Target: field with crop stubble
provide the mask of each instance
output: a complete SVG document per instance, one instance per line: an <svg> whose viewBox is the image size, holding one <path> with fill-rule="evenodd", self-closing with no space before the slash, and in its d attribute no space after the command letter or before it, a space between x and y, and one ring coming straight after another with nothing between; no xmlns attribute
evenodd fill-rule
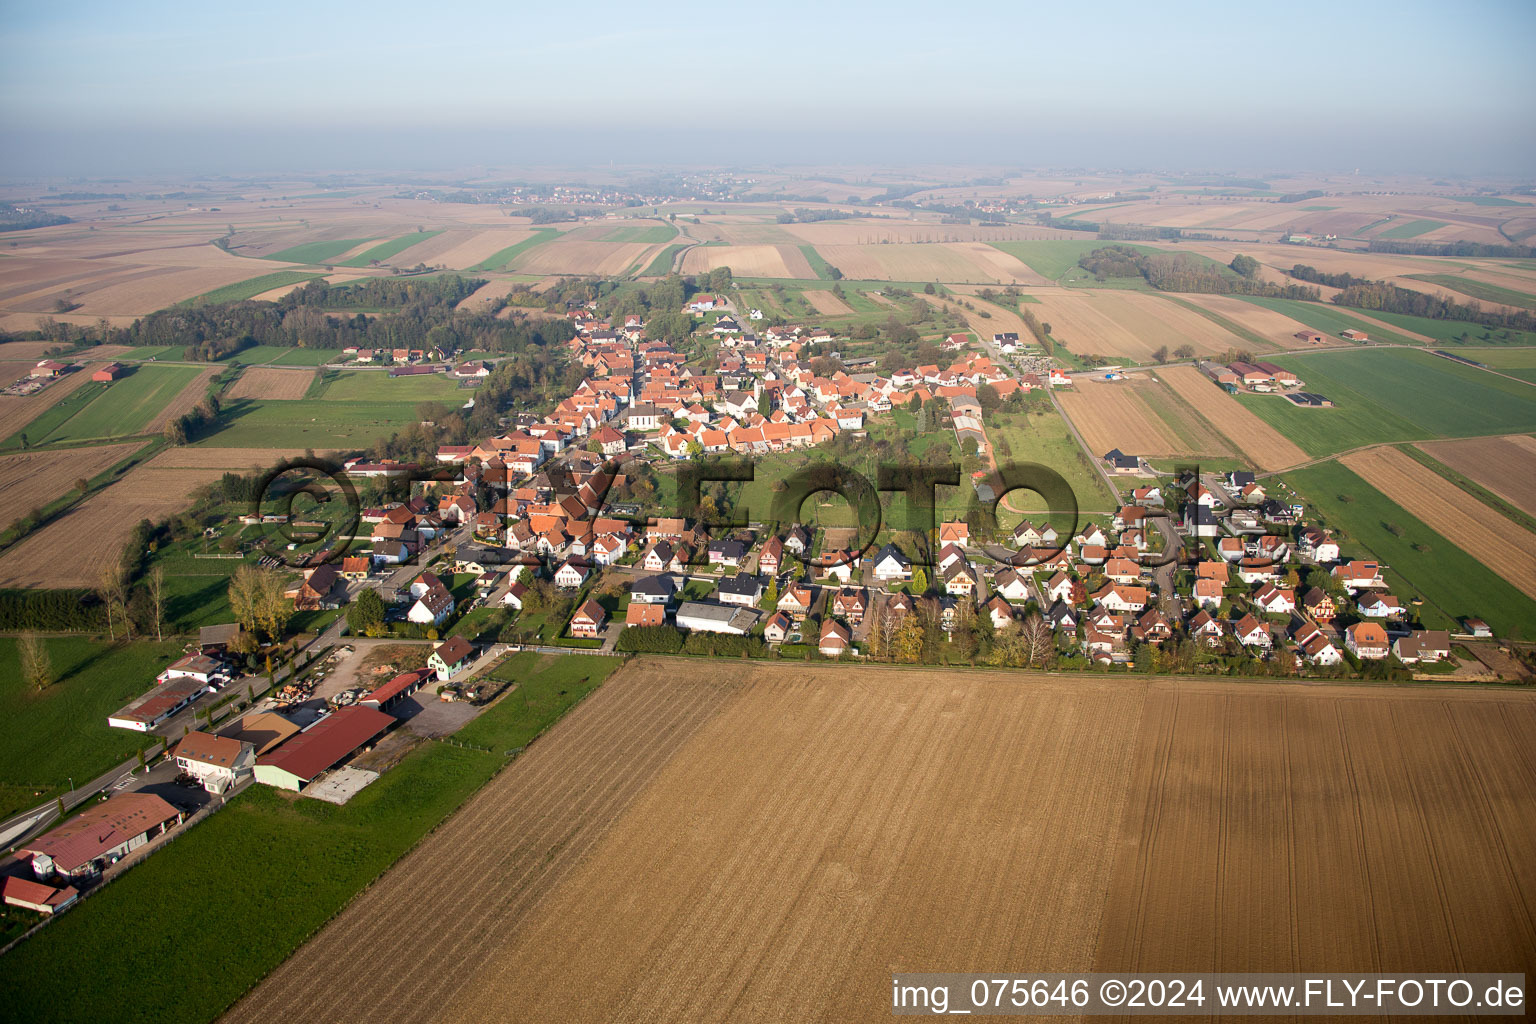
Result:
<svg viewBox="0 0 1536 1024"><path fill-rule="evenodd" d="M1518 749L1536 737L1536 704L1529 693L1313 687L1136 678L1062 680L1033 674L732 665L699 682L669 660L642 659L629 665L233 1010L229 1020L258 1020L289 1010L328 1020L483 1021L518 1016L538 1020L885 1020L891 970L1088 969L1274 970L1443 968L1529 971L1536 963L1530 892L1536 857L1519 834L1530 819L1536 771ZM409 957L411 967L389 977L334 971L335 964L370 956Z"/></svg>

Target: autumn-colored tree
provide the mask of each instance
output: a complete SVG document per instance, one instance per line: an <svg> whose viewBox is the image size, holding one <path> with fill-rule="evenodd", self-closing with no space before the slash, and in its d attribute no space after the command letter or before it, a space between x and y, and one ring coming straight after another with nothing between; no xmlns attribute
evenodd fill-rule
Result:
<svg viewBox="0 0 1536 1024"><path fill-rule="evenodd" d="M18 650L22 675L25 681L39 691L47 689L54 681L54 674L50 655L44 641L36 633L25 633L18 639Z"/></svg>

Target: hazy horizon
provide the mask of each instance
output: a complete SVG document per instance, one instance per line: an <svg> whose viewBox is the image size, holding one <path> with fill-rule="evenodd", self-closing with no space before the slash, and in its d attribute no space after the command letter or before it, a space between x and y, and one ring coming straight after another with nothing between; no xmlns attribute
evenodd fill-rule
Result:
<svg viewBox="0 0 1536 1024"><path fill-rule="evenodd" d="M181 3L10 9L3 35L12 58L1 70L0 172L12 177L435 170L464 166L591 163L752 164L922 163L1310 171L1528 177L1536 174L1536 74L1528 57L1536 38L1536 5L1487 0L1448 16L1443 8L1418 1L1363 8L1303 1L1277 15L1197 3L1176 15L1118 2L1080 13L972 5L963 11L894 4L866 14L795 2L753 13L684 5L665 23L638 21L634 9L603 4L569 20L562 9L511 10L483 4L432 12L399 4L266 7L260 15Z"/></svg>

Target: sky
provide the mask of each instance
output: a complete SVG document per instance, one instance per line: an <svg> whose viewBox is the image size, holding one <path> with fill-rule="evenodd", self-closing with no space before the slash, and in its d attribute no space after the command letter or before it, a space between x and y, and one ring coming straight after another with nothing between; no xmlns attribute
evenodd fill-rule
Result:
<svg viewBox="0 0 1536 1024"><path fill-rule="evenodd" d="M768 4L293 3L69 2L24 5L7 0L0 18L0 173L11 175L190 174L439 170L483 165L608 163L705 164L933 163L1206 170L1364 170L1379 173L1536 175L1536 1L1295 2L1256 9L1235 3L886 3L874 5L778 0Z"/></svg>

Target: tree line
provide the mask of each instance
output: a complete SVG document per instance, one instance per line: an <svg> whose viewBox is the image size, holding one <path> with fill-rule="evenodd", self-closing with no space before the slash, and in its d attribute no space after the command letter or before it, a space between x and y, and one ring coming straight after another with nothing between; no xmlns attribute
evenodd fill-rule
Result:
<svg viewBox="0 0 1536 1024"><path fill-rule="evenodd" d="M1295 285L1280 285L1237 274L1228 274L1222 265L1187 253L1146 253L1124 246L1106 246L1092 251L1079 259L1079 266L1093 274L1097 280L1141 277L1158 290L1178 292L1220 294L1241 294L1318 301L1320 297L1319 289Z"/></svg>

